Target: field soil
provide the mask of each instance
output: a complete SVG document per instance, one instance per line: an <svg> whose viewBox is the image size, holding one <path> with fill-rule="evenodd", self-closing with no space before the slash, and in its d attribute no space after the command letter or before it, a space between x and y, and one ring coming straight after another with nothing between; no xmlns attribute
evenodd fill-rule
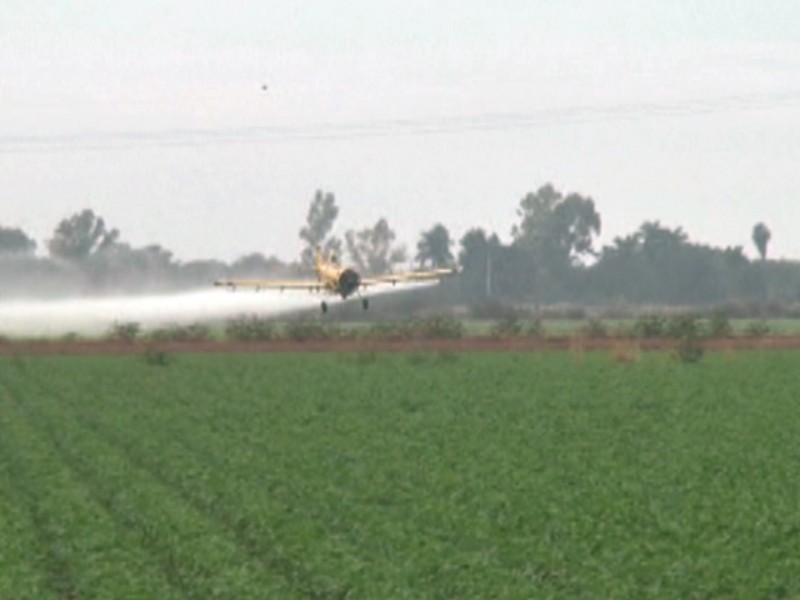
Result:
<svg viewBox="0 0 800 600"><path fill-rule="evenodd" d="M7 341L0 343L0 355L125 355L142 353L150 349L178 353L286 353L325 352L452 352L456 353L477 352L610 351L633 348L647 351L669 351L679 343L671 339L590 338L577 336L538 338L507 338L467 337L459 339L369 339L359 340L347 339L306 341L282 340L255 342L198 340L194 341L136 341L132 342L112 340L40 341ZM800 336L769 336L761 338L738 337L719 339L705 339L698 342L708 351L766 350L800 349Z"/></svg>

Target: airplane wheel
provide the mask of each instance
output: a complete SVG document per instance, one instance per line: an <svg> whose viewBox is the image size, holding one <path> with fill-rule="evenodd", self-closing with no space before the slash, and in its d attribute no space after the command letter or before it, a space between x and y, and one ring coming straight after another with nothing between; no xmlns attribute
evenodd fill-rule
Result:
<svg viewBox="0 0 800 600"><path fill-rule="evenodd" d="M363 310L367 310L369 307L369 300L366 298L362 298L362 306Z"/></svg>
<svg viewBox="0 0 800 600"><path fill-rule="evenodd" d="M326 314L328 311L328 307L327 303L323 301L322 303L321 301L321 310L323 314Z"/></svg>

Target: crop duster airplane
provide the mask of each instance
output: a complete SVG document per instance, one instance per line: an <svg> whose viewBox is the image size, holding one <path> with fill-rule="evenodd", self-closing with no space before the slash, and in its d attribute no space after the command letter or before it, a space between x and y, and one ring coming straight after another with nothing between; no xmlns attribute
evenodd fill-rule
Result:
<svg viewBox="0 0 800 600"><path fill-rule="evenodd" d="M393 273L370 277L362 277L355 269L341 266L336 256L326 257L321 248L317 247L314 261L317 280L228 279L218 280L213 284L231 289L241 288L253 288L259 291L265 289L294 290L303 290L312 293L324 293L345 299L355 294L360 295L362 289L383 284L401 284L439 280L457 273L455 268L443 268L424 271L413 271L402 273ZM370 304L367 297L361 297L362 308L366 310ZM320 306L323 313L327 313L328 305L323 299Z"/></svg>

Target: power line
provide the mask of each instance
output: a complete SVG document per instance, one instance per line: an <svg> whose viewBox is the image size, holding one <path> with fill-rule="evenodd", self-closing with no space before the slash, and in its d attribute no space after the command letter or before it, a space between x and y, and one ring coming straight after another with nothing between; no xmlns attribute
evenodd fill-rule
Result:
<svg viewBox="0 0 800 600"><path fill-rule="evenodd" d="M459 117L441 117L381 120L362 123L316 124L305 126L190 129L165 129L151 132L115 131L79 134L0 136L0 153L11 154L69 151L86 151L143 147L195 147L240 144L263 144L338 141L409 136L450 135L484 132L507 132L555 124L575 124L648 119L695 117L730 112L800 107L800 92L781 92L764 95L732 95L723 97L664 102L621 103L603 106L576 106L560 108L547 108L521 113L481 113Z"/></svg>

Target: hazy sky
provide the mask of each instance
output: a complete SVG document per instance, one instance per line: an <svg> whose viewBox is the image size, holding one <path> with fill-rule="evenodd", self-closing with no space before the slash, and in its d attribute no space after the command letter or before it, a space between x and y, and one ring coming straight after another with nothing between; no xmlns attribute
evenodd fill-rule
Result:
<svg viewBox="0 0 800 600"><path fill-rule="evenodd" d="M594 197L603 219L603 243L630 232L648 219L686 228L692 239L722 245L742 244L752 257L751 229L761 219L773 230L772 256L800 258L800 5L794 0L485 1L188 1L3 0L0 4L0 225L21 227L43 244L61 218L90 206L135 246L160 242L182 260L213 257L229 260L254 250L293 259L300 251L298 232L316 188L334 192L341 210L337 230L366 227L384 216L413 251L420 231L441 220L458 239L469 227L483 226L508 239L520 197L547 182Z"/></svg>

